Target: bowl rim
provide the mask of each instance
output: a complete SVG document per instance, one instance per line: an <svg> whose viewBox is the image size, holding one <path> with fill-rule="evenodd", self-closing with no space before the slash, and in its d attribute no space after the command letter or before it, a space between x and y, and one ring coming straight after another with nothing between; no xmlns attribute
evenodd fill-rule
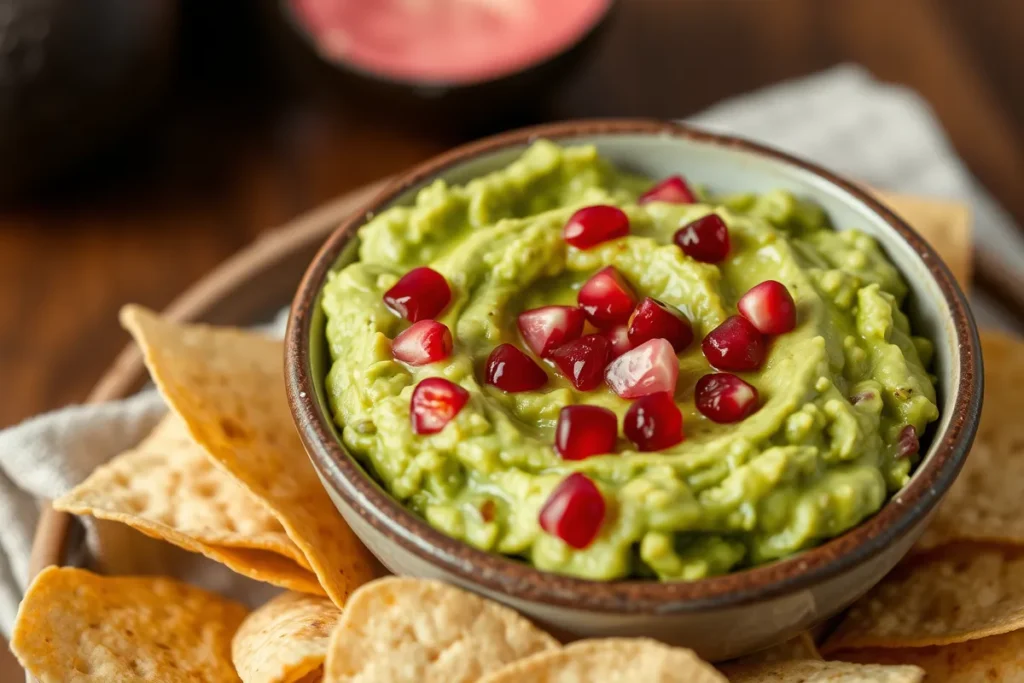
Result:
<svg viewBox="0 0 1024 683"><path fill-rule="evenodd" d="M815 165L766 146L737 137L711 133L685 124L649 119L603 119L546 124L512 131L469 143L435 157L398 176L332 233L307 269L294 299L285 340L285 371L289 405L300 436L314 464L326 482L356 514L389 539L424 562L440 567L467 585L519 600L602 613L635 614L690 613L743 605L801 590L839 575L871 559L922 521L940 500L960 470L973 441L980 416L983 381L979 338L966 298L945 264L923 239L889 209L855 185ZM952 364L959 372L949 424L934 436L931 457L919 467L914 478L877 513L845 533L809 550L768 564L688 583L629 580L602 582L549 573L521 561L474 548L431 527L387 494L363 469L333 435L330 415L319 409L310 363L312 309L333 265L356 231L375 211L436 174L484 154L544 137L555 141L574 137L617 134L665 135L738 150L800 168L811 173L855 197L891 227L922 258L950 310L959 350Z"/></svg>

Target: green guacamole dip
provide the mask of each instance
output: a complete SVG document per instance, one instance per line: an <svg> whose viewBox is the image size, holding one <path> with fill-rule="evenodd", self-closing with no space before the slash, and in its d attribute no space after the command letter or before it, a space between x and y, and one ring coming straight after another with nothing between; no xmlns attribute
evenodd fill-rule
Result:
<svg viewBox="0 0 1024 683"><path fill-rule="evenodd" d="M395 498L440 531L484 550L521 558L544 570L593 579L655 577L664 580L693 580L785 557L849 530L873 513L906 482L919 456L899 454L899 435L909 424L919 434L938 417L934 384L927 371L933 344L913 334L902 306L908 287L872 238L854 229L835 232L821 208L783 191L714 198L701 192L701 204L636 203L654 181L619 172L592 147L562 147L540 140L509 166L456 187L439 180L419 192L414 205L387 209L361 228L359 260L330 276L322 297L332 364L325 382L330 405L346 446ZM560 408L577 402L606 406L622 418L630 403L604 387L581 393L546 362L549 381L541 390L507 394L483 382L483 363L502 341L523 347L515 322L520 311L551 304L575 305L579 285L606 265L614 265L638 292L679 308L693 323L695 342L679 354L680 371L675 398L684 418L686 440L664 451L638 453L620 433L619 453L564 462L551 446ZM712 423L694 407L694 382L712 370L701 351L700 338L736 311L736 300L751 287L770 278L786 284L799 310L797 329L774 339L761 370L739 374L759 391L761 407L736 424ZM451 329L455 349L448 359L418 368L393 360L389 341L410 324L386 308L381 297L407 270L426 264L448 278L453 300L437 319ZM575 549L540 528L537 514L553 489L571 472L583 472L598 485L608 509L598 536L587 548ZM410 398L416 382L437 375L468 389L470 401L440 433L417 436L410 427ZM575 209L594 204L617 204L630 218L631 234L583 251L565 244L561 229ZM713 211L728 224L732 249L725 261L713 265L690 259L671 240L676 229Z"/></svg>

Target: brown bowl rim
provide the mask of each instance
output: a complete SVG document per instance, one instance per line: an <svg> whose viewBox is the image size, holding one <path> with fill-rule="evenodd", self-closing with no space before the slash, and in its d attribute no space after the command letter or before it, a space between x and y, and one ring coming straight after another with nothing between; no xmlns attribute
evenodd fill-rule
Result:
<svg viewBox="0 0 1024 683"><path fill-rule="evenodd" d="M524 601L603 613L636 614L688 613L738 606L798 591L838 575L876 556L889 544L910 530L931 511L959 473L976 433L982 401L982 371L979 336L965 297L947 267L925 240L886 207L857 186L817 166L771 148L733 136L714 134L681 123L642 119L611 119L553 123L512 131L467 144L428 160L396 178L333 232L310 265L295 295L285 341L285 371L289 403L301 438L315 466L327 482L355 512L386 537L425 562L444 569L466 584ZM881 217L922 258L951 311L959 348L959 375L952 417L946 429L933 437L934 454L919 469L912 481L877 513L849 531L814 548L773 563L691 582L624 581L602 582L544 572L527 563L477 549L441 533L396 502L353 460L333 434L330 416L320 410L316 397L309 356L312 308L328 274L346 244L371 213L436 174L479 155L542 138L555 140L600 134L643 134L679 137L744 151L807 170L853 196Z"/></svg>

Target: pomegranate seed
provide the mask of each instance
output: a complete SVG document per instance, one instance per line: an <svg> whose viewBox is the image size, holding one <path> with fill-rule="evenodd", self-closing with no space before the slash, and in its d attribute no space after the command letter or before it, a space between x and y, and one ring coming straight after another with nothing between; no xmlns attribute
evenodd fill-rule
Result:
<svg viewBox="0 0 1024 683"><path fill-rule="evenodd" d="M911 425L907 425L901 431L898 438L898 448L897 457L909 457L919 452L920 444L915 427Z"/></svg>
<svg viewBox="0 0 1024 683"><path fill-rule="evenodd" d="M580 308L565 306L546 306L522 312L518 317L517 322L518 328L527 346L539 356L545 357L555 348L569 341L577 339L581 336L585 321L584 313Z"/></svg>
<svg viewBox="0 0 1024 683"><path fill-rule="evenodd" d="M559 538L573 548L582 549L590 545L598 533L605 515L605 501L597 486L587 477L580 473L573 473L564 479L553 491L541 509L539 515L539 522L542 529L548 533Z"/></svg>
<svg viewBox="0 0 1024 683"><path fill-rule="evenodd" d="M453 348L453 341L452 336L447 326L434 320L422 320L415 323L395 337L391 345L394 358L414 366L424 365L439 361L449 356Z"/></svg>
<svg viewBox="0 0 1024 683"><path fill-rule="evenodd" d="M639 398L628 409L624 419L624 433L640 450L645 452L661 450L676 445L684 440L682 415L675 403L672 395L666 392L659 392Z"/></svg>
<svg viewBox="0 0 1024 683"><path fill-rule="evenodd" d="M615 452L617 436L617 416L610 410L599 406L583 405L572 405L561 408L555 432L555 448L564 460L580 460L596 455Z"/></svg>
<svg viewBox="0 0 1024 683"><path fill-rule="evenodd" d="M445 379L437 377L432 377L421 380L413 392L410 405L413 432L421 435L438 433L457 415L469 399L469 394L467 390Z"/></svg>
<svg viewBox="0 0 1024 683"><path fill-rule="evenodd" d="M642 204L653 201L657 201L681 204L689 204L696 203L696 198L684 179L679 174L667 178L659 183L639 197L638 203Z"/></svg>
<svg viewBox="0 0 1024 683"><path fill-rule="evenodd" d="M632 348L629 338L627 325L614 325L600 333L607 338L611 343L612 352L611 357L615 359Z"/></svg>
<svg viewBox="0 0 1024 683"><path fill-rule="evenodd" d="M620 356L609 364L605 372L605 381L618 396L625 398L635 398L658 392L667 392L674 395L679 369L678 360L670 343L663 339L652 339Z"/></svg>
<svg viewBox="0 0 1024 683"><path fill-rule="evenodd" d="M796 325L796 305L788 289L781 283L774 280L767 280L748 290L739 300L737 306L740 313L759 331L764 334L778 335L792 331Z"/></svg>
<svg viewBox="0 0 1024 683"><path fill-rule="evenodd" d="M731 423L740 421L756 411L758 407L758 392L754 387L735 375L728 373L713 373L705 375L698 380L695 389L695 401L697 409L704 415L716 423Z"/></svg>
<svg viewBox="0 0 1024 683"><path fill-rule="evenodd" d="M505 343L500 345L493 350L486 361L486 382L508 393L515 393L534 390L544 385L547 381L547 375L541 367L531 358L512 344Z"/></svg>
<svg viewBox="0 0 1024 683"><path fill-rule="evenodd" d="M853 395L849 397L850 402L854 405L867 401L873 401L877 395L877 393L871 390L867 390Z"/></svg>
<svg viewBox="0 0 1024 683"><path fill-rule="evenodd" d="M709 263L717 263L723 260L728 255L730 248L730 241L728 229L723 220L717 214L709 214L686 225L677 231L674 236L674 241L685 254L698 261Z"/></svg>
<svg viewBox="0 0 1024 683"><path fill-rule="evenodd" d="M628 338L631 345L636 346L655 338L667 339L677 353L681 351L693 341L693 332L690 322L678 311L651 297L645 297L629 317L628 328Z"/></svg>
<svg viewBox="0 0 1024 683"><path fill-rule="evenodd" d="M631 287L613 266L608 266L599 271L586 282L580 290L578 296L578 303L585 313L588 320L598 328L603 328L627 322L636 302L636 297Z"/></svg>
<svg viewBox="0 0 1024 683"><path fill-rule="evenodd" d="M409 271L391 288L384 294L383 299L389 309L412 322L436 317L449 304L451 297L451 290L443 275L428 267L418 267Z"/></svg>
<svg viewBox="0 0 1024 683"><path fill-rule="evenodd" d="M627 215L618 207L607 205L596 205L580 209L573 214L563 228L563 239L569 244L579 249L586 250L606 241L626 236L629 232L630 227Z"/></svg>
<svg viewBox="0 0 1024 683"><path fill-rule="evenodd" d="M734 314L706 335L702 343L703 353L711 365L718 369L736 371L751 371L760 367L766 355L766 344L763 336L746 318Z"/></svg>
<svg viewBox="0 0 1024 683"><path fill-rule="evenodd" d="M597 334L591 334L563 345L551 352L550 358L579 391L589 391L600 385L611 354L611 343L604 337Z"/></svg>

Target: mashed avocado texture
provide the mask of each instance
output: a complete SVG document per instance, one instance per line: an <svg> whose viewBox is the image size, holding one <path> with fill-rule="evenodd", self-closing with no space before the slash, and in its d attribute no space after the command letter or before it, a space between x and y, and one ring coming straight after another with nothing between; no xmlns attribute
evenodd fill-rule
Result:
<svg viewBox="0 0 1024 683"><path fill-rule="evenodd" d="M692 580L782 558L844 532L878 510L906 482L919 456L900 453L900 434L910 425L919 434L938 417L934 384L927 371L933 345L913 334L902 306L908 287L872 238L854 229L835 232L820 207L782 191L720 198L700 192L700 204L636 203L654 181L617 171L591 147L563 147L540 140L508 166L458 187L439 180L420 191L413 205L389 208L361 227L359 260L331 275L322 298L331 363L325 389L345 445L396 499L441 531L481 549L524 559L540 569L594 579L653 577L664 580ZM618 452L577 461L564 461L552 447L554 427L562 407L583 402L608 407L621 419L631 403L604 387L580 393L547 362L548 382L541 390L508 394L483 382L483 364L492 350L504 341L523 347L515 322L521 311L552 304L574 306L582 282L612 264L638 292L678 308L692 322L696 341L678 355L679 375L675 398L684 418L685 441L662 452L637 452L621 434ZM759 371L739 374L760 393L760 409L736 424L715 424L694 408L694 384L711 369L701 350L700 339L735 312L739 296L769 278L785 284L798 306L797 329L774 339ZM413 368L392 358L390 341L410 324L386 308L381 296L411 269L425 264L444 275L451 287L452 301L437 318L451 330L455 348L446 360ZM541 529L537 515L554 488L571 472L581 472L597 484L608 509L599 533L589 547L577 549ZM410 399L414 386L425 377L444 377L469 391L469 401L437 434L415 435L410 424ZM628 214L631 234L583 251L565 244L561 229L576 208L611 203ZM724 262L709 265L686 256L671 240L680 227L714 211L727 224L732 248Z"/></svg>

